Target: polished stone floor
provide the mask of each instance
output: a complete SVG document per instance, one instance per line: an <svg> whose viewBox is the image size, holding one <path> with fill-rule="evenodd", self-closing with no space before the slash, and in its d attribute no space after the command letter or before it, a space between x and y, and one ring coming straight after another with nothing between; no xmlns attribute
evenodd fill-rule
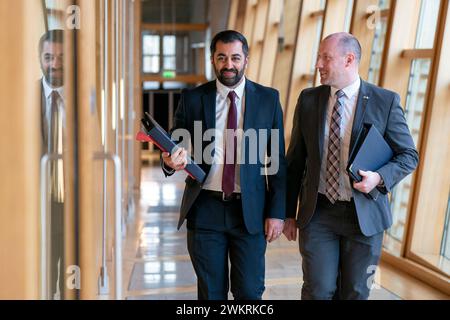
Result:
<svg viewBox="0 0 450 320"><path fill-rule="evenodd" d="M188 256L186 245L186 230L184 225L178 232L176 228L179 207L184 186L185 174L179 173L166 179L157 165L143 168L141 187L141 198L134 220L128 223L124 254L124 285L127 299L148 299L152 300L179 299L189 300L196 299L196 277ZM268 245L266 257L266 289L263 298L268 299L299 300L301 291L302 277L300 264L301 260L296 242L290 242L282 237L275 242ZM400 299L397 295L378 285L372 290L370 299L379 300L393 300Z"/></svg>

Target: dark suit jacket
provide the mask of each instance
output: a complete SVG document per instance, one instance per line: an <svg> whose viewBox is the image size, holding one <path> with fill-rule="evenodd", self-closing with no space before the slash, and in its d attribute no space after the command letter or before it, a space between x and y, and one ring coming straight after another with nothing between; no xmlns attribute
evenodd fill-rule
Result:
<svg viewBox="0 0 450 320"><path fill-rule="evenodd" d="M248 232L254 234L262 231L264 226L264 219L268 217L285 219L286 196L286 168L282 109L279 102L279 95L277 91L271 88L264 87L246 79L245 96L244 131L248 129L279 129L278 150L278 156L271 161L278 161L279 169L275 175L261 175L260 171L265 165L258 160L256 164L249 163L250 156L248 151L249 147L248 141L243 139L241 149L245 154L245 163L240 165L240 181L244 222ZM216 97L216 81L212 81L193 89L182 91L180 101L175 115L174 128L170 131L180 128L188 129L193 141L194 137L194 121L202 121L202 135L206 130L215 128L216 113L215 109ZM202 186L189 176L186 180L186 185L182 200L178 228L180 228L201 190ZM271 138L270 131L266 138L262 137L265 141L258 140L258 145L266 150L271 150ZM201 166L207 175L211 166L203 162ZM203 140L201 152L212 142ZM196 145L192 143L192 153L194 154Z"/></svg>
<svg viewBox="0 0 450 320"><path fill-rule="evenodd" d="M378 129L394 152L394 157L385 165L377 171L384 181L385 187L377 200L370 200L357 190L352 189L360 228L364 235L370 236L383 231L392 225L392 218L387 193L391 191L393 187L416 168L418 161L418 154L408 128L398 94L373 85L361 80L361 84L355 114L351 136L350 147L351 151L363 123L371 123ZM318 87L306 89L302 91L297 102L291 139L287 155L288 170L287 175L287 217L292 218L297 217L297 223L300 229L304 228L309 222L315 211L317 200L323 149L326 114L331 87L322 85ZM297 212L298 200L300 204Z"/></svg>
<svg viewBox="0 0 450 320"><path fill-rule="evenodd" d="M46 145L47 147L48 137L48 124L45 118L46 110L46 99L44 89L42 82L42 78L38 81L39 91L40 89L41 107L41 117L40 122L41 126L41 155L45 154L47 150Z"/></svg>

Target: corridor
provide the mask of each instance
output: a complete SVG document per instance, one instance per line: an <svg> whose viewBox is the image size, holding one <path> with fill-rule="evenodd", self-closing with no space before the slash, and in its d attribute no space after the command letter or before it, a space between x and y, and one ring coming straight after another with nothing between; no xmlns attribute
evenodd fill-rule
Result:
<svg viewBox="0 0 450 320"><path fill-rule="evenodd" d="M166 180L158 165L158 161L154 160L151 166L143 167L141 179L141 196L139 209L134 222L130 223L127 230L127 236L124 245L124 287L126 299L137 300L193 300L197 299L196 290L196 277L189 258L186 245L186 229L185 224L179 231L175 230L178 219L178 212L184 187L185 174L179 172ZM279 240L269 244L267 248L266 259L266 290L263 297L266 300L295 300L300 299L302 278L300 264L300 256L298 251L297 242L288 242L284 236ZM395 300L401 298L386 289L382 288L372 290L370 299L377 300ZM233 298L230 292L229 299Z"/></svg>

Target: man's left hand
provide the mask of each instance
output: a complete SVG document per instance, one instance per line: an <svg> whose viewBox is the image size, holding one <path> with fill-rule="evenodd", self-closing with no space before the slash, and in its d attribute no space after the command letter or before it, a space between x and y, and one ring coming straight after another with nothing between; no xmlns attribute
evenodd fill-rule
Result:
<svg viewBox="0 0 450 320"><path fill-rule="evenodd" d="M271 242L279 238L282 233L284 225L284 221L280 219L272 218L267 218L265 221L265 229L266 241Z"/></svg>
<svg viewBox="0 0 450 320"><path fill-rule="evenodd" d="M367 193L371 192L374 188L380 184L381 180L381 176L376 172L359 170L359 174L361 175L363 180L360 182L353 182L353 187L357 190L363 193Z"/></svg>

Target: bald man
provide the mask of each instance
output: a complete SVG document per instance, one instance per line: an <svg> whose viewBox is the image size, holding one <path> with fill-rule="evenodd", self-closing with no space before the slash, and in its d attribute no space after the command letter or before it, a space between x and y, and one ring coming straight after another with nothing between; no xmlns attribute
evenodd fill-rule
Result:
<svg viewBox="0 0 450 320"><path fill-rule="evenodd" d="M357 39L349 33L336 33L328 36L320 44L316 67L320 75L321 86L303 90L299 97L295 113L290 145L287 154L288 169L287 180L287 217L283 232L289 240L296 240L299 228L299 247L302 258L303 280L302 299L368 299L382 247L383 232L393 224L387 195L392 188L415 169L418 163L418 155L408 128L398 94L365 82L359 76L358 70L361 57L361 48ZM351 180L346 171L349 154L364 123L371 123L378 129L394 152L393 158L386 164L374 172L359 171L363 179L359 184ZM380 194L375 201L364 195L377 188Z"/></svg>

